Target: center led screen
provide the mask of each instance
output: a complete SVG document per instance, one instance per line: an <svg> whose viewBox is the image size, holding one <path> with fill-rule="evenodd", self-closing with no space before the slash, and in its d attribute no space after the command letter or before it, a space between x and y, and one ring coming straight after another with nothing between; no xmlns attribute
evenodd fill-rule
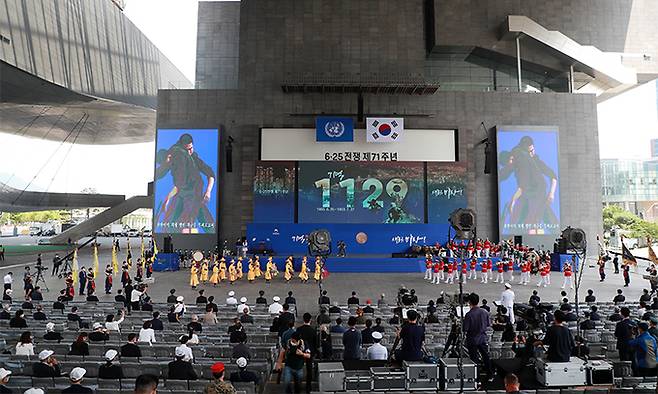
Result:
<svg viewBox="0 0 658 394"><path fill-rule="evenodd" d="M400 162L299 162L298 179L298 223L424 223L424 170L423 163Z"/></svg>

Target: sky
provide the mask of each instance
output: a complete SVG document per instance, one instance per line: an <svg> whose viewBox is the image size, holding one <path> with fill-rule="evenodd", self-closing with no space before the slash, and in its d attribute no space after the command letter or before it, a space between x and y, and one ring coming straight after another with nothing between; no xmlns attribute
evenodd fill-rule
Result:
<svg viewBox="0 0 658 394"><path fill-rule="evenodd" d="M59 149L45 171L38 173L46 160L57 148L60 143L21 137L0 133L0 147L13 146L11 150L3 149L0 155L0 181L5 182L10 178L10 185L21 189L32 180L29 190L64 192L79 192L85 188L94 188L101 193L124 194L128 196L146 194L147 183L153 179L154 144L150 143L116 146L97 146L77 145L71 148L67 158L68 145ZM600 154L602 158L649 158L649 139L658 137L658 111L656 82L654 81L598 105ZM194 82L196 47L196 26L198 7L197 0L127 0L125 14L190 80ZM61 162L65 163L56 171Z"/></svg>

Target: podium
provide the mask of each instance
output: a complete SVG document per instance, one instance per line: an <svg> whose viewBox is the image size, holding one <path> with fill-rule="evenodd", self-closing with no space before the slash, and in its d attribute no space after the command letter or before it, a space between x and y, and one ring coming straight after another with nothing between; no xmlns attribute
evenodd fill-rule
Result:
<svg viewBox="0 0 658 394"><path fill-rule="evenodd" d="M565 263L568 262L572 263L573 272L577 272L579 268L580 259L577 255L565 254L553 253L551 256L551 271L561 272ZM572 256L574 257L574 261L572 262Z"/></svg>
<svg viewBox="0 0 658 394"><path fill-rule="evenodd" d="M157 272L170 271L178 271L180 268L179 254L175 253L158 253L155 260L153 264L153 271Z"/></svg>

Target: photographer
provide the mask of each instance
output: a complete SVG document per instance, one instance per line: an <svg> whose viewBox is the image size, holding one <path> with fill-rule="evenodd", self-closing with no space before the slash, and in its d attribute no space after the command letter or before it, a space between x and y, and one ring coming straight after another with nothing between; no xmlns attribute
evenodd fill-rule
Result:
<svg viewBox="0 0 658 394"><path fill-rule="evenodd" d="M554 324L548 328L545 336L543 340L534 342L534 345L538 347L548 345L547 356L547 360L553 362L569 362L574 349L576 346L570 331L563 323L565 320L565 316L563 311L559 310L554 313Z"/></svg>
<svg viewBox="0 0 658 394"><path fill-rule="evenodd" d="M425 327L417 325L417 321L419 316L417 312L413 310L409 310L407 313L407 321L403 324L401 329L396 329L396 335L402 342L401 349L396 354L396 360L401 361L423 361L423 353L422 349L425 338Z"/></svg>
<svg viewBox="0 0 658 394"><path fill-rule="evenodd" d="M466 339L466 346L468 350L469 356L475 363L481 360L484 365L488 380L492 381L492 371L489 354L486 331L490 325L489 314L478 306L479 302L479 296L474 293L470 293L468 300L470 309L464 317L463 324L463 329Z"/></svg>

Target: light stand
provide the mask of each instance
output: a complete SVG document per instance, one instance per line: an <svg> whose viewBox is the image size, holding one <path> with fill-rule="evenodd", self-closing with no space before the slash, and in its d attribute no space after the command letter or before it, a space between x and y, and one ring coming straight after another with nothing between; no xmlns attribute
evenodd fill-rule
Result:
<svg viewBox="0 0 658 394"><path fill-rule="evenodd" d="M582 259L580 258L579 249L575 249L576 260L581 260L580 262L579 269L576 275L574 275L574 282L575 290L574 294L575 300L575 306L577 318L577 336L581 338L581 330L580 323L581 318L579 312L579 290L581 283L582 276L585 269L586 259L586 245L582 250ZM580 357L581 346L578 346L577 356ZM570 245L573 246L573 243L570 242Z"/></svg>

